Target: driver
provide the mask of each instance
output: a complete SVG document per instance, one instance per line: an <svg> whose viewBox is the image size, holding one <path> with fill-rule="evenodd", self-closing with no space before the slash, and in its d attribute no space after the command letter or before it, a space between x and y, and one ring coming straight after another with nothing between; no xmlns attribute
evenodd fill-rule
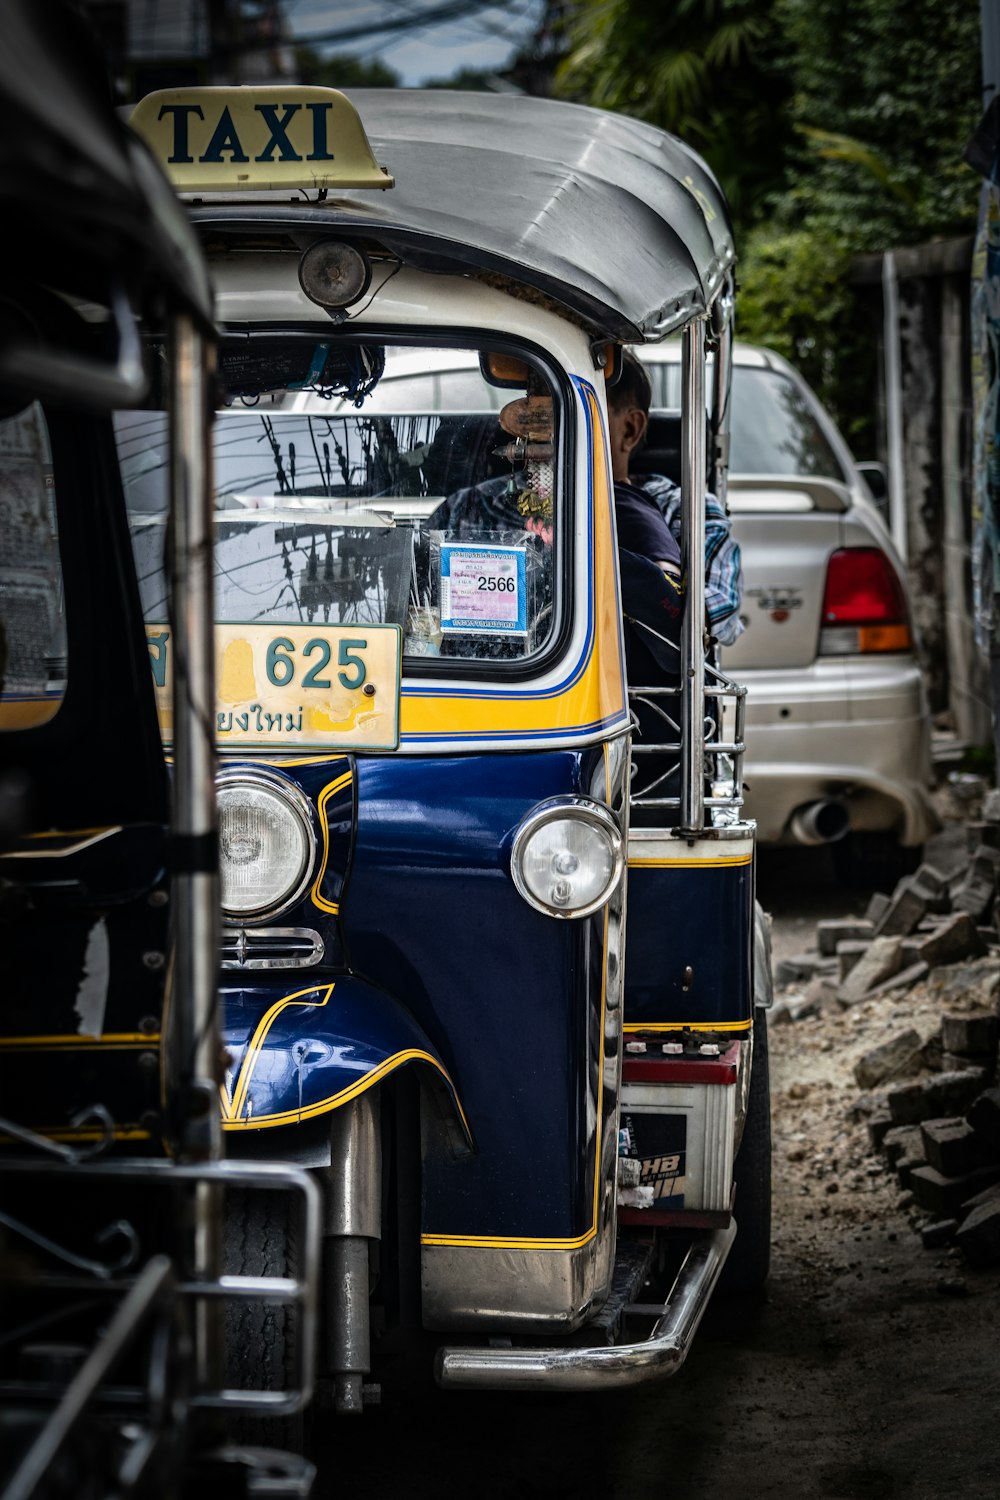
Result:
<svg viewBox="0 0 1000 1500"><path fill-rule="evenodd" d="M620 546L653 557L649 548L655 536L649 515L659 515L672 540L679 569L681 488L670 479L658 474L632 474L648 431L651 387L644 367L630 350L623 351L621 378L608 390L609 433ZM743 585L739 547L731 535L729 519L715 495L706 495L705 558L706 580L706 623L712 636L722 645L731 645L745 629L739 614ZM637 539L646 545L634 545Z"/></svg>

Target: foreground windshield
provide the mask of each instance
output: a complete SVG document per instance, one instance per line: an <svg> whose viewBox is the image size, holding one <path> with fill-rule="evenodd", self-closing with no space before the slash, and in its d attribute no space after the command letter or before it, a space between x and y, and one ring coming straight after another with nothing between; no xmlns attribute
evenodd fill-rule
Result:
<svg viewBox="0 0 1000 1500"><path fill-rule="evenodd" d="M404 653L412 658L523 659L542 649L553 631L557 402L543 372L521 361L506 361L503 387L478 351L338 345L308 337L272 337L223 344L221 366L227 393L214 425L217 617L222 622L270 625L390 624L401 627ZM119 454L148 622L166 622L163 562L167 428L163 412L122 413L116 420Z"/></svg>

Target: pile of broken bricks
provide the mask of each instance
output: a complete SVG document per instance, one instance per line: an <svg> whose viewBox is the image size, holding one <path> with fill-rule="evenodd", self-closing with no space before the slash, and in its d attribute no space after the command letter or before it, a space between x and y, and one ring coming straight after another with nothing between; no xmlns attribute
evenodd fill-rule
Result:
<svg viewBox="0 0 1000 1500"><path fill-rule="evenodd" d="M925 978L933 968L987 955L1000 939L1000 908L996 899L1000 880L1000 798L988 807L998 818L967 826L972 848L969 862L949 876L927 863L898 883L892 895L874 892L864 918L826 919L817 926L817 951L786 958L778 964L775 976L777 985L809 982L800 1003L789 1008L789 1016L773 1016L771 1022L814 1015L834 1001L844 1008L889 993L901 993Z"/></svg>
<svg viewBox="0 0 1000 1500"><path fill-rule="evenodd" d="M997 1085L1000 975L1000 794L988 797L983 822L968 825L968 859L950 876L927 864L898 884L891 896L875 894L863 919L820 921L817 931L817 952L782 961L775 976L780 984L809 982L805 993L771 1021L794 1021L835 1009L846 1010L878 997L899 996L918 983L941 1001L940 1026L934 1034L921 1036L912 1026L896 1033L855 1060L853 1077L864 1093L849 1111L858 1122L865 1119L872 1148L883 1152L905 1195L902 1202L925 1216L919 1231L928 1250L953 1243L972 1267L1000 1265L1000 1089Z"/></svg>

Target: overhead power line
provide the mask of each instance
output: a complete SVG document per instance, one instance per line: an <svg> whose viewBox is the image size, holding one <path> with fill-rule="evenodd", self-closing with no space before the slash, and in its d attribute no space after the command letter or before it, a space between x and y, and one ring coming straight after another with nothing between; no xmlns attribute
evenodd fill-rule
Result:
<svg viewBox="0 0 1000 1500"><path fill-rule="evenodd" d="M484 9L496 8L497 0L442 0L441 4L383 21L374 20L353 26L293 36L296 45L313 45L346 42L394 32L399 32L458 19L466 19Z"/></svg>

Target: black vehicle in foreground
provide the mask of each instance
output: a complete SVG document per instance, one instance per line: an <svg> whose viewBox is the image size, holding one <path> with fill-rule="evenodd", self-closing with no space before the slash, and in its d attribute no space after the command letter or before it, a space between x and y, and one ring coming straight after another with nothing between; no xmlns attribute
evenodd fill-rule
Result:
<svg viewBox="0 0 1000 1500"><path fill-rule="evenodd" d="M140 140L117 120L104 91L103 71L76 13L61 4L14 0L5 9L0 71L0 195L8 228L0 309L0 927L5 961L0 998L0 1492L5 1498L202 1493L307 1493L311 1470L301 1457L227 1447L228 1413L295 1414L311 1395L319 1204L314 1186L293 1166L222 1162L217 1104L220 1046L216 1016L218 907L213 744L207 707L212 702L211 573L205 541L211 490L206 448L214 326L209 282L199 249L168 183ZM136 327L140 314L158 333L170 391L168 549L176 646L172 782L160 738L139 595L114 453L111 412L140 402L148 385ZM258 1308L279 1300L299 1306L306 1335L284 1389L263 1394L228 1390L219 1311L226 1300ZM250 1274L220 1279L221 1228L233 1200L248 1191L287 1201L300 1226L302 1272L280 1281Z"/></svg>

